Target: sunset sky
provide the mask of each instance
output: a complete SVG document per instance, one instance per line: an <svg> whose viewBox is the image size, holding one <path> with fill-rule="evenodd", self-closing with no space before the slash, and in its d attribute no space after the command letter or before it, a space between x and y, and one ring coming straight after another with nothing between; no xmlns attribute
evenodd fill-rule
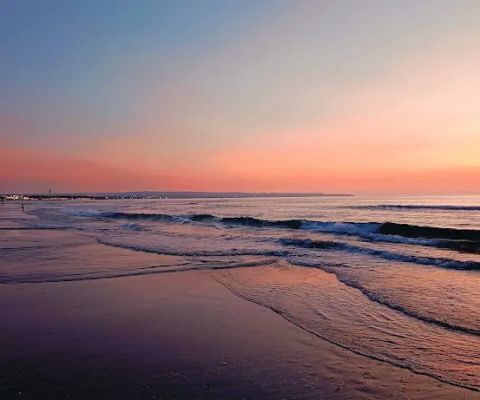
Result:
<svg viewBox="0 0 480 400"><path fill-rule="evenodd" d="M71 191L181 190L220 191L304 191L373 194L446 194L480 193L480 0L404 0L300 1L285 0L99 1L1 0L0 11L0 192Z"/></svg>

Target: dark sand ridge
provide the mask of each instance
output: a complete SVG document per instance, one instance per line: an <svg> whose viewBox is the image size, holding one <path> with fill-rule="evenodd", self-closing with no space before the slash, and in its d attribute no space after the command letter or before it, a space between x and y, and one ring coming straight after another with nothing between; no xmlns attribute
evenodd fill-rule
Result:
<svg viewBox="0 0 480 400"><path fill-rule="evenodd" d="M242 399L461 399L480 399L480 394L436 381L428 377L357 355L320 339L291 324L270 310L238 298L213 279L209 271L187 272L79 282L0 285L0 296L2 328L0 334L0 398L47 399Z"/></svg>

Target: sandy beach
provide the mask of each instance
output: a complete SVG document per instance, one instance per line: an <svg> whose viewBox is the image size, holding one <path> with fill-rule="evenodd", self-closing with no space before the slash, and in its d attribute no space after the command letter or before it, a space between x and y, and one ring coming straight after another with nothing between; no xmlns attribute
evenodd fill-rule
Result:
<svg viewBox="0 0 480 400"><path fill-rule="evenodd" d="M2 328L0 334L0 399L387 399L480 399L479 393L442 383L428 377L356 354L329 343L297 327L269 309L237 297L218 281L223 271L191 271L139 276L69 282L2 284L0 294ZM101 257L113 266L126 257L127 250L108 248L108 255L102 245L89 243L88 258ZM165 257L132 253L136 256L165 262ZM67 265L70 261L66 255L62 261Z"/></svg>

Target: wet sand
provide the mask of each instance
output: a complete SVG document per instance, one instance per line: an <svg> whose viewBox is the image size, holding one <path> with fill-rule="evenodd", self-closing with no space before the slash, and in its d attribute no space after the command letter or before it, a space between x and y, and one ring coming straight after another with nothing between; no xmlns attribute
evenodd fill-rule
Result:
<svg viewBox="0 0 480 400"><path fill-rule="evenodd" d="M0 285L0 318L2 322L0 333L0 399L309 399L480 399L479 393L442 383L430 378L349 352L298 328L270 310L237 297L214 279L216 272L192 271L76 282L5 284Z"/></svg>

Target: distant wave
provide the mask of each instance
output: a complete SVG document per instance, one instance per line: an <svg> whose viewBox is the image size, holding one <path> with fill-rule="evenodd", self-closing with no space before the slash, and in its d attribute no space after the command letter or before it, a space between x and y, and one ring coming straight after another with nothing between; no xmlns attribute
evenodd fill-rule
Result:
<svg viewBox="0 0 480 400"><path fill-rule="evenodd" d="M318 241L307 239L280 239L280 243L286 246L314 249L344 251L369 255L378 257L394 261L405 262L426 265L430 265L449 269L464 270L480 270L480 263L473 261L463 261L444 258L438 258L421 256L417 256L387 251L368 248L363 247L341 242L329 241Z"/></svg>
<svg viewBox="0 0 480 400"><path fill-rule="evenodd" d="M197 214L189 217L190 220L197 222L216 222L221 223L227 225L237 225L255 227L262 228L275 227L279 228L298 229L302 228L305 221L300 219L278 220L265 220L247 216L231 217L218 217L208 214Z"/></svg>
<svg viewBox="0 0 480 400"><path fill-rule="evenodd" d="M179 216L164 214L137 213L113 212L101 212L95 216L97 217L113 219L139 220L159 221L172 222L186 222L188 219Z"/></svg>
<svg viewBox="0 0 480 400"><path fill-rule="evenodd" d="M143 213L131 213L107 211L78 210L74 215L83 216L89 216L97 218L118 219L133 221L145 220L145 221L173 223L190 223L194 222L220 224L233 227L238 226L257 228L276 228L309 230L340 235L356 236L372 242L381 242L400 243L445 248L459 251L476 253L480 251L480 230L434 227L395 223L391 222L338 222L307 220L303 219L273 220L261 219L249 216L221 217L209 214L175 215Z"/></svg>
<svg viewBox="0 0 480 400"><path fill-rule="evenodd" d="M88 209L82 209L68 208L63 211L69 215L81 217L103 218L108 219L123 219L133 221L143 220L148 221L182 222L186 222L188 220L179 216L165 214L151 213L133 213L110 211L103 211Z"/></svg>
<svg viewBox="0 0 480 400"><path fill-rule="evenodd" d="M392 204L383 204L379 205L369 205L349 206L346 208L359 209L382 210L433 210L456 211L480 211L480 206L472 206L464 205L466 206L458 205L414 205Z"/></svg>
<svg viewBox="0 0 480 400"><path fill-rule="evenodd" d="M400 235L414 238L418 237L437 238L442 239L457 240L480 241L480 230L466 229L458 229L437 227L421 226L388 222L386 222L380 225L379 233L390 235Z"/></svg>

